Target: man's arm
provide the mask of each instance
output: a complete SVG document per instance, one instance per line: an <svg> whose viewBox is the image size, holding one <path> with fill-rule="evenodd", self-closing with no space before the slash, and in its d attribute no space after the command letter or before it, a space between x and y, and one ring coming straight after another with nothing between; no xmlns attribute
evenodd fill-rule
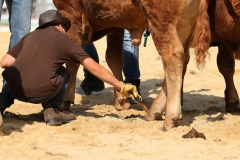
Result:
<svg viewBox="0 0 240 160"><path fill-rule="evenodd" d="M113 74L104 67L95 62L92 58L87 58L83 60L82 59L81 63L88 71L98 78L107 83L115 87L116 87L116 88L119 92L123 86L123 84L114 77Z"/></svg>
<svg viewBox="0 0 240 160"><path fill-rule="evenodd" d="M118 91L119 92L125 97L130 98L133 100L136 98L139 98L141 102L142 100L142 98L137 91L137 90L136 86L129 84L124 84L115 78L110 71L109 71L104 67L95 62L92 58L87 58L83 60L81 60L81 63L88 71L101 80L115 87Z"/></svg>
<svg viewBox="0 0 240 160"><path fill-rule="evenodd" d="M136 86L129 84L124 84L118 80L118 79L113 76L111 72L110 72L104 67L95 62L92 58L87 58L82 60L81 59L81 64L91 73L98 78L107 83L112 85L112 86L116 87L116 88L120 94L122 94L124 98L130 98L133 100L136 98L140 99L141 102L142 100L142 98L137 91L137 90Z"/></svg>
<svg viewBox="0 0 240 160"><path fill-rule="evenodd" d="M16 59L12 56L10 54L6 53L2 59L0 63L0 64L2 68L6 68L13 65L15 63Z"/></svg>

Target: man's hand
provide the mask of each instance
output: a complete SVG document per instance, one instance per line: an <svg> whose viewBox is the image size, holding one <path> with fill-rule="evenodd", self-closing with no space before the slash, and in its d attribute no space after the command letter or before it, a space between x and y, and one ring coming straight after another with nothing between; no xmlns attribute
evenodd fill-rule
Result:
<svg viewBox="0 0 240 160"><path fill-rule="evenodd" d="M124 86L122 87L120 92L118 92L124 96L124 100L126 98L131 98L134 102L135 98L138 98L141 102L142 100L142 98L138 93L136 86L129 84L124 84Z"/></svg>

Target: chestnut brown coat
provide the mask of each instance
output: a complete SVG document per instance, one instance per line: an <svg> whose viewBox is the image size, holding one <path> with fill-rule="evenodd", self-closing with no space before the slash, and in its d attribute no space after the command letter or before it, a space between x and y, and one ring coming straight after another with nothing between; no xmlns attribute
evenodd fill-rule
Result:
<svg viewBox="0 0 240 160"><path fill-rule="evenodd" d="M119 80L123 80L122 73L123 59L122 55L123 33L123 29L128 29L134 38L133 44L137 44L141 43L141 38L145 29L148 27L150 28L152 37L157 50L162 58L165 74L165 78L162 89L154 101L147 116L150 121L158 118L165 114L164 128L167 130L177 125L178 121L181 117L181 96L183 79L189 59L189 53L188 51L193 33L197 36L193 37L199 41L193 44L197 52L197 62L200 66L204 63L205 51L209 48L210 38L210 30L208 22L207 10L208 4L208 0L118 0L120 1L112 0L53 0L56 7L63 15L71 20L72 26L67 34L81 45L82 41L89 42L95 41L104 36L107 36L107 41L106 60L109 67L113 73ZM74 97L76 74L79 65L73 64L66 64L72 74L71 79L72 85L65 96L65 101L69 100L73 102ZM115 108L119 110L126 109L130 106L126 104L121 104L117 101L117 97L122 96L115 92ZM69 105L65 105L65 108L69 108ZM208 30L202 30L206 27ZM197 30L194 32L195 26Z"/></svg>

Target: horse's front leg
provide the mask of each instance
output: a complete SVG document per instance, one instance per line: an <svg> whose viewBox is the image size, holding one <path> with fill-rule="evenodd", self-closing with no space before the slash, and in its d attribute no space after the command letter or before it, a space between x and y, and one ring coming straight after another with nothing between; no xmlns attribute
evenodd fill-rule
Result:
<svg viewBox="0 0 240 160"><path fill-rule="evenodd" d="M182 85L183 81L182 80L183 76L184 50L181 44L176 35L173 39L173 44L170 44L175 47L171 49L170 52L165 52L164 54L166 55L162 55L163 61L164 69L166 84L167 88L165 92L167 93L166 110L166 116L164 122L164 129L168 130L178 125L178 120L182 118L181 103L181 97Z"/></svg>
<svg viewBox="0 0 240 160"><path fill-rule="evenodd" d="M176 28L172 25L165 28L169 31L166 32L170 33L167 35L159 32L154 26L150 25L151 33L152 33L154 42L157 49L162 58L163 65L164 69L164 74L165 78L162 89L154 101L150 109L148 116L148 120L161 119L161 115L165 115L164 125L164 129L168 130L178 125L178 120L182 118L181 105L181 97L182 85L183 81L182 81L184 70L184 58L185 58L183 46L179 38Z"/></svg>
<svg viewBox="0 0 240 160"><path fill-rule="evenodd" d="M167 94L167 87L166 80L165 78L163 84L162 88L157 96L154 100L152 105L147 115L147 120L151 121L154 120L162 120L166 113ZM189 62L190 57L189 53L189 49L188 48L184 50L186 51L185 52L184 65L182 76L181 94L181 105L183 105L183 87L184 77L186 73L187 69L187 65ZM179 120L180 119L182 118L180 114Z"/></svg>
<svg viewBox="0 0 240 160"><path fill-rule="evenodd" d="M79 66L79 64L73 63L66 63L66 67L70 74L69 86L68 86L64 95L63 102L61 106L61 110L64 111L70 111L70 108L71 104L74 104L75 94L76 81L76 77Z"/></svg>
<svg viewBox="0 0 240 160"><path fill-rule="evenodd" d="M122 71L123 69L123 41L124 29L120 29L111 34L107 35L107 44L106 57L106 61L113 74L119 81L123 81ZM116 89L114 89L114 98L115 98L114 102L114 106L117 110L121 110L128 109L130 106L130 104L125 101L121 101L121 103L119 100L122 96L118 93Z"/></svg>

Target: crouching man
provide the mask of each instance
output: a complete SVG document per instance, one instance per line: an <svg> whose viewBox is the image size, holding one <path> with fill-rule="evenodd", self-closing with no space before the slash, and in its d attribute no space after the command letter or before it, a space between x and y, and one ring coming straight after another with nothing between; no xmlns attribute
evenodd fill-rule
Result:
<svg viewBox="0 0 240 160"><path fill-rule="evenodd" d="M60 107L63 101L64 94L69 82L69 74L67 69L62 65L67 62L72 62L81 64L90 72L95 76L107 83L115 87L123 96L128 98L141 97L138 93L135 86L127 84L124 84L119 81L105 68L97 63L82 49L80 45L76 43L65 34L69 29L71 25L70 20L64 17L56 10L48 10L40 15L39 20L39 25L35 30L24 37L12 48L5 54L0 63L1 67L5 69L2 74L6 82L3 86L2 92L0 94L0 106L1 114L3 114L4 110L12 105L15 99L22 101L36 104L41 103L44 110L44 120L46 124L54 126L69 122L76 119L75 115L71 113L67 114L60 111Z"/></svg>

